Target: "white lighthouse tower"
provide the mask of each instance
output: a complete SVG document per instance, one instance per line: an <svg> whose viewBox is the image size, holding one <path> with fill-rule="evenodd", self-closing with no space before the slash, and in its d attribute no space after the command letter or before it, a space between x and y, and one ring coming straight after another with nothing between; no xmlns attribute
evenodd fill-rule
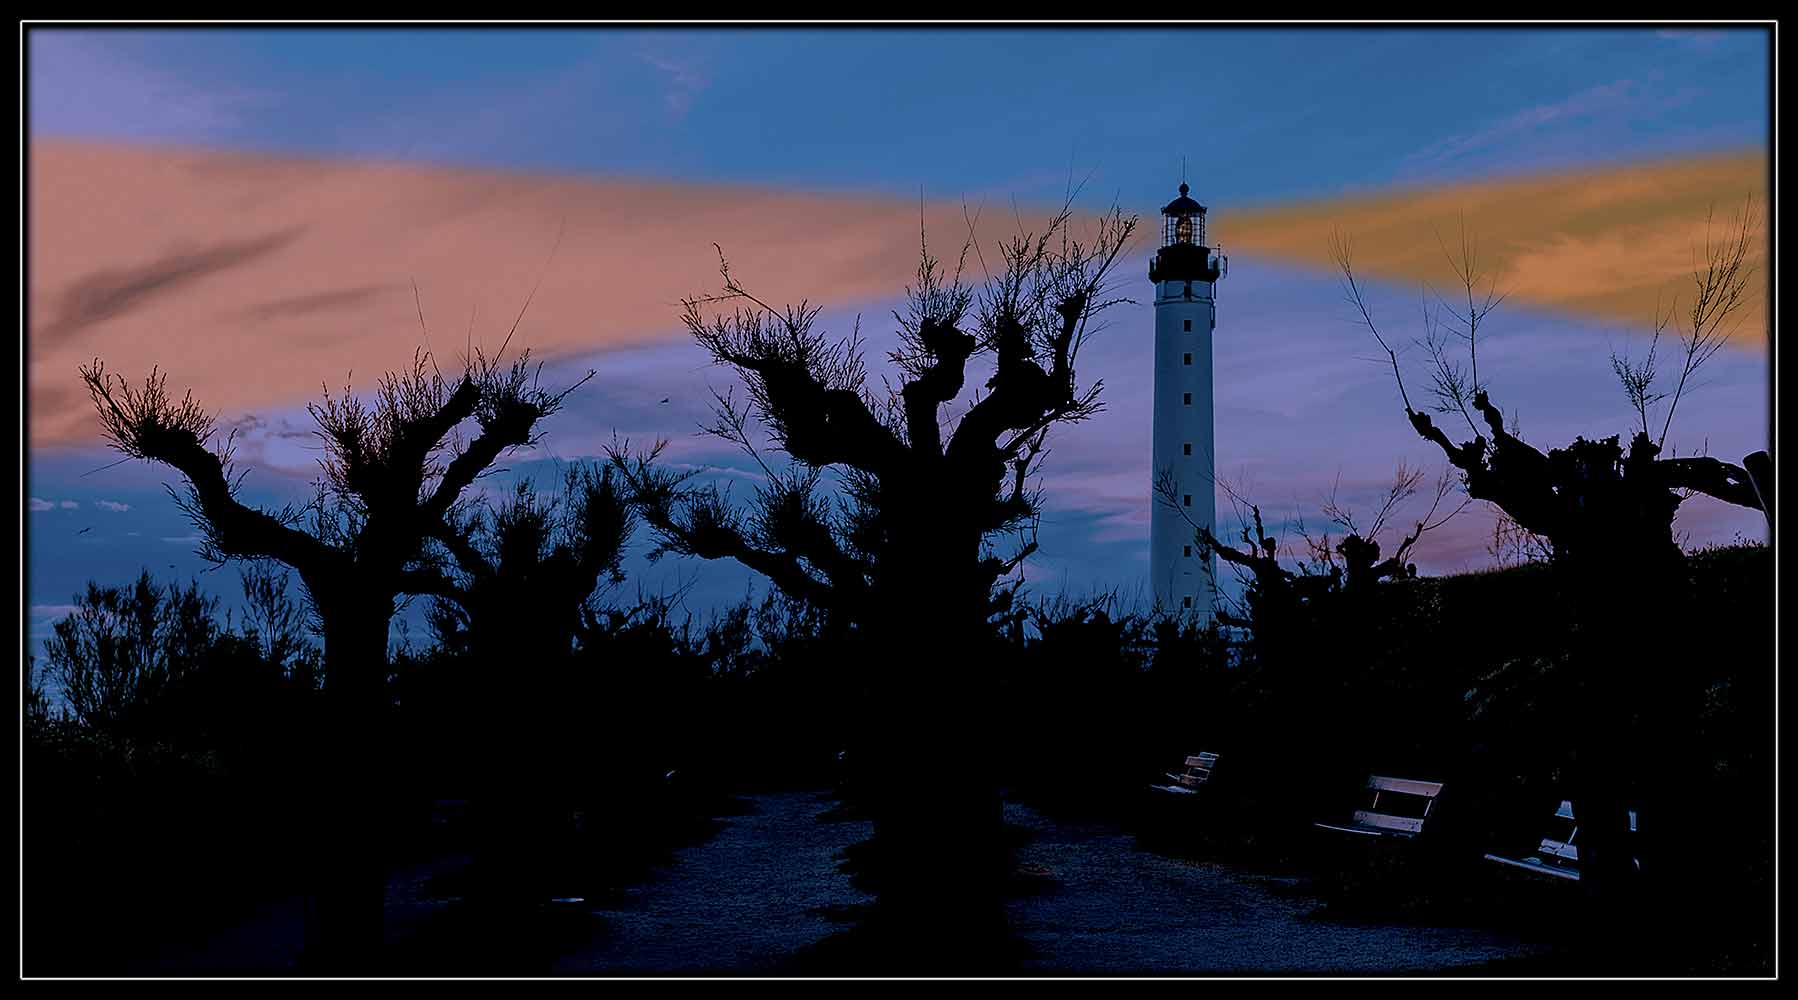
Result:
<svg viewBox="0 0 1798 1000"><path fill-rule="evenodd" d="M1213 559L1195 544L1195 524L1215 529L1213 375L1212 339L1216 321L1215 284L1228 270L1224 254L1206 244L1206 208L1188 196L1188 184L1180 183L1179 197L1165 206L1162 243L1148 270L1155 287L1155 369L1152 483L1170 482L1177 509L1170 509L1158 493L1152 493L1151 536L1151 592L1163 611L1208 619L1214 611Z"/></svg>

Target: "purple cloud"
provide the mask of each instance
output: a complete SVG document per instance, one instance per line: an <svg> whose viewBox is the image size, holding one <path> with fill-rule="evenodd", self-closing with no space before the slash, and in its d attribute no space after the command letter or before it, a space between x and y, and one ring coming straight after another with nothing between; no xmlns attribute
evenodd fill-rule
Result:
<svg viewBox="0 0 1798 1000"><path fill-rule="evenodd" d="M1297 551L1299 522L1314 532L1324 525L1320 507L1335 488L1339 505L1371 515L1400 461L1434 478L1444 459L1407 426L1392 377L1330 276L1241 256L1221 287L1215 351L1218 475L1238 494L1258 505L1290 557ZM1092 421L1053 432L1042 481L1046 496L1039 551L1024 568L1032 592L1140 591L1146 583L1150 480L1152 306L1121 305L1078 360L1081 382L1103 379L1106 410ZM748 489L761 475L734 447L698 432L710 416L711 394L738 384L685 339L552 362L542 375L547 384L572 382L591 367L599 372L547 425L542 445L505 458L507 472L482 482L483 491L497 497L517 475L552 481L558 463L601 456L616 432L640 445L666 437L669 464ZM1519 414L1524 438L1540 447L1627 432L1632 414L1608 367L1609 350L1630 344L1639 332L1508 304L1493 317L1481 346L1481 372L1504 411ZM1765 356L1732 350L1718 353L1683 402L1669 444L1686 454L1703 450L1731 460L1768 445L1768 371ZM295 409L240 418L240 450L258 501L276 504L306 499L317 456L307 415ZM679 559L645 562L645 535L633 543L627 592L685 593L687 606L700 614L767 584L735 564ZM1477 502L1417 545L1415 560L1426 575L1490 567L1493 512ZM111 497L128 496L142 516L159 518L147 537L190 547L198 538L175 527L178 515L151 492L169 473L132 463L102 476ZM1762 514L1694 498L1683 507L1675 527L1691 546L1766 536ZM874 392L895 341L889 299L823 313L821 328L847 335L860 315ZM1415 335L1416 290L1374 285L1373 306L1402 344ZM66 494L89 482L75 477L107 462L97 451L35 475ZM1126 292L1147 300L1141 257L1122 265ZM1403 355L1407 378L1423 379L1420 353L1409 347ZM1235 525L1230 497L1220 490L1218 508L1225 533ZM1428 506L1424 496L1394 518L1403 529ZM94 573L104 579L134 574L137 561ZM985 382L979 359L970 366L969 387ZM944 408L946 422L966 409L966 397ZM122 488L126 481L142 485L142 498Z"/></svg>
<svg viewBox="0 0 1798 1000"><path fill-rule="evenodd" d="M163 140L174 138L197 142L214 142L238 135L249 116L268 113L277 103L276 95L244 86L203 79L158 65L133 51L143 40L126 34L37 29L30 33L31 117L34 128L68 134Z"/></svg>

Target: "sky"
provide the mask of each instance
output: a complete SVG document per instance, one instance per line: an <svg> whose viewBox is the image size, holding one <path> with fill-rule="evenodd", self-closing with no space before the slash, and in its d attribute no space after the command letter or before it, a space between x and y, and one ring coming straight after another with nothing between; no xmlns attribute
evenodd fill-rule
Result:
<svg viewBox="0 0 1798 1000"><path fill-rule="evenodd" d="M106 451L74 368L96 357L136 378L156 364L242 433L246 498L277 504L306 495L318 453L304 405L325 385L364 389L423 342L443 358L499 339L530 296L517 338L547 360L546 381L598 373L487 488L597 454L613 435L670 440L671 459L751 489L754 468L728 446L697 434L713 389L730 385L678 328L679 298L717 289L717 242L738 278L768 300L819 302L827 330L847 333L859 318L877 378L922 221L940 246L973 234L985 245L1042 219L1072 191L1082 219L1115 204L1144 217L1146 235L1119 271L1129 295L1081 359L1082 380L1104 380L1105 413L1051 437L1040 551L1024 567L1036 593L1143 592L1147 579L1150 290L1145 272L1159 210L1183 175L1211 210L1212 232L1230 255L1215 341L1218 477L1292 531L1331 495L1369 512L1399 462L1438 471L1443 461L1405 425L1394 382L1328 266L1331 233L1352 235L1379 320L1404 343L1418 335L1422 284L1446 292L1439 240L1467 229L1507 299L1480 349L1496 400L1540 447L1628 431L1632 414L1610 371L1609 352L1642 349L1656 303L1685 291L1693 246L1745 203L1766 210L1769 38L1759 29L1160 29L266 30L34 29L27 34L28 207L26 316L28 636L40 639L88 580L121 584L144 568L234 596L235 570L209 570L163 487L175 474ZM1769 444L1769 340L1758 304L1681 403L1669 444L1734 460ZM626 591L681 592L697 615L764 585L738 566L674 559L646 564L647 537L635 543ZM1451 573L1490 565L1490 515L1477 505L1418 545L1420 570ZM1697 498L1675 525L1694 545L1764 536L1761 516Z"/></svg>

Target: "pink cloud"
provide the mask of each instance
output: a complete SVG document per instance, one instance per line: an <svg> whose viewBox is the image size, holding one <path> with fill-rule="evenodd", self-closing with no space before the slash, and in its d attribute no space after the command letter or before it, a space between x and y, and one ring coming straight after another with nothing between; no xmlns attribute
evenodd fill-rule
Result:
<svg viewBox="0 0 1798 1000"><path fill-rule="evenodd" d="M98 356L113 370L140 379L155 364L209 407L229 414L302 404L325 384L369 386L380 371L409 362L421 340L448 363L471 343L496 348L529 298L515 343L552 356L581 355L664 340L678 334L679 299L719 287L717 243L729 254L734 275L771 301L854 302L888 298L901 289L915 267L919 206L908 200L810 194L730 185L700 186L110 145L66 140L35 140L30 147L29 414L33 447L94 441L98 429L75 369ZM929 206L925 217L933 233L962 235L967 228L956 206ZM988 240L1013 223L991 221Z"/></svg>

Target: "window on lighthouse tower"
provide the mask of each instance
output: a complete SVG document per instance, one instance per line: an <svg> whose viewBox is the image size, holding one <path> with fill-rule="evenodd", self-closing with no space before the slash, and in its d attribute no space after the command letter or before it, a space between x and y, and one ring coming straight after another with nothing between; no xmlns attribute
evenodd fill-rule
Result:
<svg viewBox="0 0 1798 1000"><path fill-rule="evenodd" d="M1175 236L1176 242L1189 244L1194 243L1194 217L1189 215L1184 215L1177 218L1175 226Z"/></svg>

